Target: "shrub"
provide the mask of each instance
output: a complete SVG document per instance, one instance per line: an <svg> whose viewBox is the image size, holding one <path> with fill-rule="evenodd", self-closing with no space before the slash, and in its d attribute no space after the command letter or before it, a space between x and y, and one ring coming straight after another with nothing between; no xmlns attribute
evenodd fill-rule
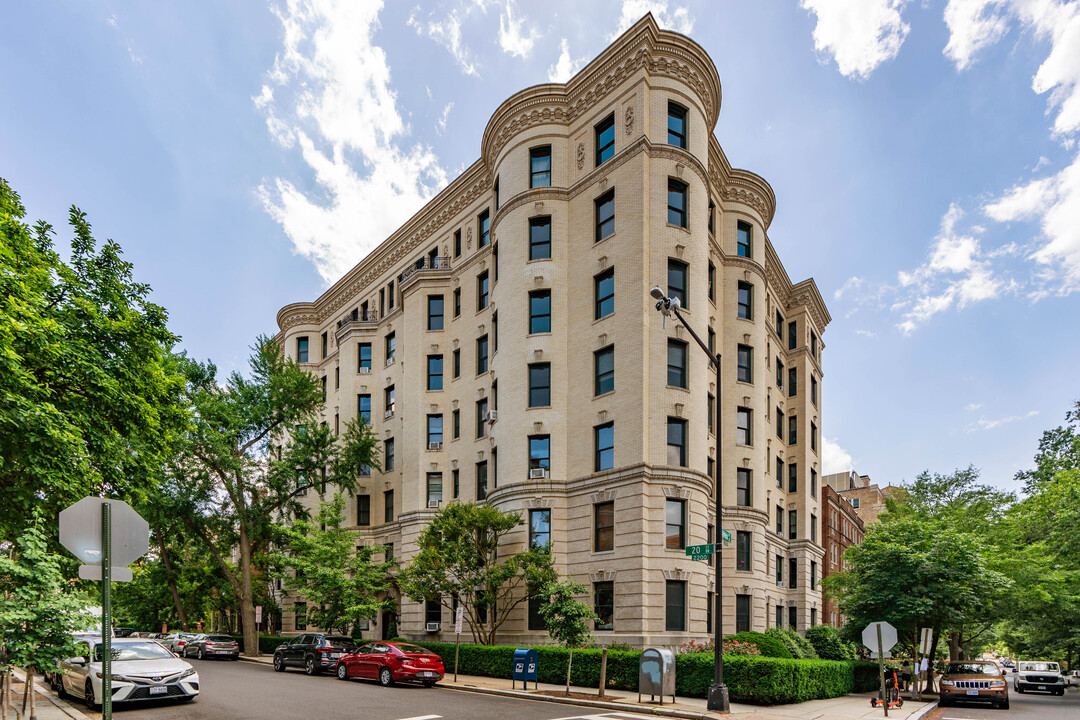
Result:
<svg viewBox="0 0 1080 720"><path fill-rule="evenodd" d="M260 634L259 639L259 653L268 655L272 654L278 646L291 641L293 637L285 636L277 636ZM245 649L243 635L233 635L239 645L242 654Z"/></svg>
<svg viewBox="0 0 1080 720"><path fill-rule="evenodd" d="M857 659L857 652L853 645L841 639L837 630L827 625L818 625L807 629L806 634L806 640L810 642L821 659L848 661L853 661Z"/></svg>
<svg viewBox="0 0 1080 720"><path fill-rule="evenodd" d="M762 656L789 659L794 657L783 641L773 636L763 633L745 631L727 637L726 640L735 640L741 642L755 644Z"/></svg>
<svg viewBox="0 0 1080 720"><path fill-rule="evenodd" d="M785 628L771 627L765 633L778 639L787 647L793 658L798 659L818 659L817 653L809 642L796 631L789 628Z"/></svg>
<svg viewBox="0 0 1080 720"><path fill-rule="evenodd" d="M724 655L758 656L762 654L755 643L737 640L729 637L724 639L723 651ZM700 653L714 654L715 650L715 644L713 640L702 642L692 640L679 646L675 654Z"/></svg>
<svg viewBox="0 0 1080 720"><path fill-rule="evenodd" d="M880 687L879 668L877 663L866 661L856 661L851 663L854 682L853 692L871 692L878 691Z"/></svg>

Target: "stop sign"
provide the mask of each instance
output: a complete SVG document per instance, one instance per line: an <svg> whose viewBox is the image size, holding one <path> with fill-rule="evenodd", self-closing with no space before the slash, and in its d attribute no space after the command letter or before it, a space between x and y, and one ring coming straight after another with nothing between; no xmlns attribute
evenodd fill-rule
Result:
<svg viewBox="0 0 1080 720"><path fill-rule="evenodd" d="M124 501L92 497L86 497L63 510L59 516L60 533L59 537L61 544L87 565L102 565L101 505L110 504L110 558L112 567L122 568L144 555L149 550L149 524Z"/></svg>
<svg viewBox="0 0 1080 720"><path fill-rule="evenodd" d="M862 633L863 644L868 648L876 655L889 651L897 642L897 632L894 626L886 622L875 622L868 625ZM881 648L878 647L878 629L880 626Z"/></svg>

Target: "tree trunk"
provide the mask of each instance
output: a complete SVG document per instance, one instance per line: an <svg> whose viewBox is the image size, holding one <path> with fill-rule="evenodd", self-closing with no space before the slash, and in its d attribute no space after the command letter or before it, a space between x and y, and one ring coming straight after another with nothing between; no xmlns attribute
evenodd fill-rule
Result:
<svg viewBox="0 0 1080 720"><path fill-rule="evenodd" d="M167 581L179 619L181 626L184 631L188 631L189 627L186 611L179 593L175 578L175 573L162 534L157 532L159 548L164 566L166 570Z"/></svg>
<svg viewBox="0 0 1080 720"><path fill-rule="evenodd" d="M0 672L0 720L7 720L8 710L9 670L5 665Z"/></svg>
<svg viewBox="0 0 1080 720"><path fill-rule="evenodd" d="M571 646L570 651L566 683L566 695L569 696L570 694L570 684L572 663L573 653L573 649Z"/></svg>
<svg viewBox="0 0 1080 720"><path fill-rule="evenodd" d="M21 713L17 713L17 716L26 716L30 705L30 696L32 692L32 685L33 675L29 668L24 669L25 674L24 681L24 691L22 700Z"/></svg>
<svg viewBox="0 0 1080 720"><path fill-rule="evenodd" d="M950 662L956 662L960 660L961 649L960 648L960 633L956 631L950 632L948 641L950 656Z"/></svg>
<svg viewBox="0 0 1080 720"><path fill-rule="evenodd" d="M245 656L256 657L261 653L258 646L258 632L255 623L255 615L252 592L252 559L246 524L241 519L239 544L240 556L240 582L241 586L239 595L240 607L240 623L244 640Z"/></svg>
<svg viewBox="0 0 1080 720"><path fill-rule="evenodd" d="M933 637L930 652L928 659L928 666L926 691L931 692L936 692L936 686L934 682L934 674L933 665L940 638L940 631L935 630Z"/></svg>
<svg viewBox="0 0 1080 720"><path fill-rule="evenodd" d="M26 675L25 680L26 684L24 697L23 710L23 714L27 716L27 710L29 710L28 718L36 718L36 699L34 689L35 676L33 668L28 667L25 671ZM26 697L29 701L29 709L27 706Z"/></svg>
<svg viewBox="0 0 1080 720"><path fill-rule="evenodd" d="M607 648L605 647L602 651L600 675L598 696L601 698L605 698L606 678L607 654Z"/></svg>

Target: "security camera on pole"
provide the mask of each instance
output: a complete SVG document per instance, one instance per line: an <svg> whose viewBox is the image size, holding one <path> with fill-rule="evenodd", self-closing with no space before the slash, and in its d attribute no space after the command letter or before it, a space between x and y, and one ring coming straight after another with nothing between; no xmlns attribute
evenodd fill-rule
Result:
<svg viewBox="0 0 1080 720"><path fill-rule="evenodd" d="M149 548L149 524L124 501L92 497L86 497L65 509L59 515L60 543L85 564L79 567L79 578L90 580L100 580L102 588L102 715L104 720L111 720L112 716L112 651L111 585L113 581L132 581L132 572L126 566L146 553Z"/></svg>

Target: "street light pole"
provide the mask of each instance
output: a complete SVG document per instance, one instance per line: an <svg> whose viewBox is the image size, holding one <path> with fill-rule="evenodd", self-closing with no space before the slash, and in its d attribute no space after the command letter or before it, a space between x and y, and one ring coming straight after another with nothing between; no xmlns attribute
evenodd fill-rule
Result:
<svg viewBox="0 0 1080 720"><path fill-rule="evenodd" d="M657 300L656 307L666 318L671 313L689 333L710 359L716 373L716 397L713 412L716 425L716 476L714 480L714 495L716 528L714 539L718 547L722 547L722 467L721 396L721 354L718 350L715 354L686 321L680 313L681 304L678 298L670 298L657 286L650 291L651 296ZM709 691L707 709L726 713L730 711L728 689L723 680L723 619L722 596L722 556L718 551L715 555L714 611L714 682Z"/></svg>

